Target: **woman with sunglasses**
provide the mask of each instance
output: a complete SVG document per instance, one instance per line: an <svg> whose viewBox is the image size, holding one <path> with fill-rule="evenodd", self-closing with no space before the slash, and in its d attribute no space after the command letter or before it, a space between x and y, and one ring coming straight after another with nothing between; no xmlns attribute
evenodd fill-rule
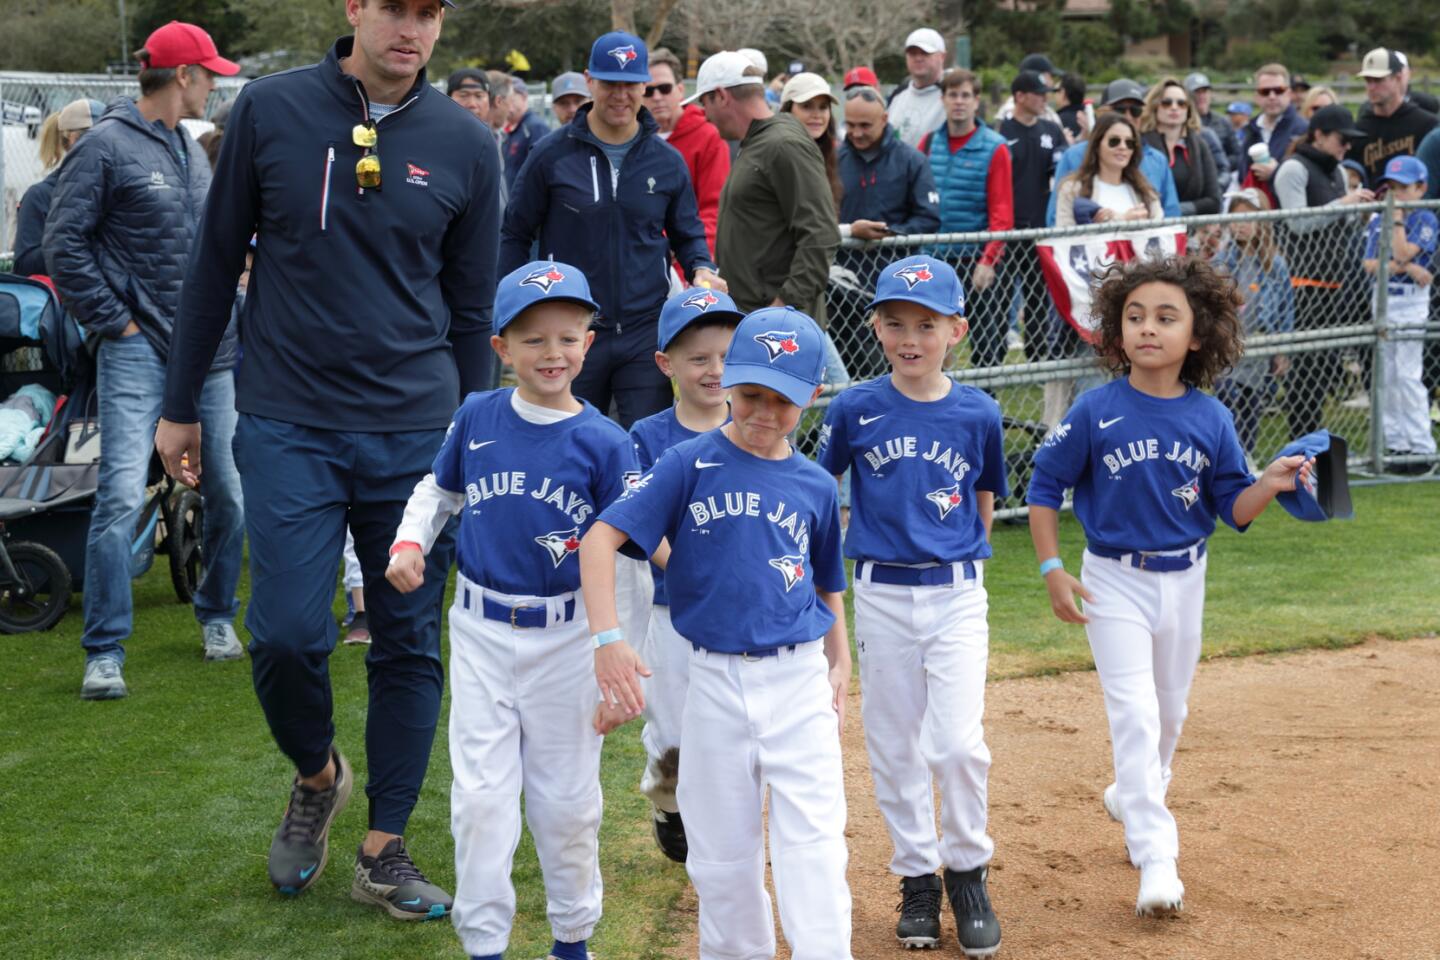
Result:
<svg viewBox="0 0 1440 960"><path fill-rule="evenodd" d="M1199 118L1184 87L1177 78L1167 76L1158 81L1148 92L1140 122L1143 142L1165 153L1174 179L1182 216L1219 213L1221 193L1213 154L1202 136Z"/></svg>
<svg viewBox="0 0 1440 960"><path fill-rule="evenodd" d="M1091 211L1090 222L1133 221L1161 218L1164 214L1155 190L1140 169L1141 147L1135 125L1125 114L1111 112L1099 116L1079 169L1065 178L1057 189L1056 226L1073 226L1086 220L1085 210Z"/></svg>

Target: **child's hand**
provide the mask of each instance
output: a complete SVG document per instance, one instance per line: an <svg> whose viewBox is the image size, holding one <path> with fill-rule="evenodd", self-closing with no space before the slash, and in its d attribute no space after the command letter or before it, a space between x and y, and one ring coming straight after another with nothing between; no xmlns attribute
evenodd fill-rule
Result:
<svg viewBox="0 0 1440 960"><path fill-rule="evenodd" d="M849 681L851 674L851 665L847 657L846 663L833 665L828 671L828 678L832 692L832 707L837 715L837 729L843 735L845 719L845 711Z"/></svg>
<svg viewBox="0 0 1440 960"><path fill-rule="evenodd" d="M1299 489L1301 485L1313 492L1313 484L1311 479L1315 462L1314 458L1307 459L1300 454L1275 459L1267 466L1259 479L1260 483L1265 484L1268 490L1274 493L1286 492Z"/></svg>
<svg viewBox="0 0 1440 960"><path fill-rule="evenodd" d="M1088 623L1088 619L1076 605L1074 594L1078 593L1087 602L1093 602L1093 597L1080 581L1062 568L1056 568L1044 576L1053 611L1058 618L1065 622L1083 624Z"/></svg>
<svg viewBox="0 0 1440 960"><path fill-rule="evenodd" d="M424 554L417 548L404 548L391 555L386 571L386 578L396 590L402 593L409 593L419 588L424 582L425 559Z"/></svg>
<svg viewBox="0 0 1440 960"><path fill-rule="evenodd" d="M602 700L597 706L593 722L594 729L597 734L603 736L616 729L633 718L623 707L615 706L608 704Z"/></svg>
<svg viewBox="0 0 1440 960"><path fill-rule="evenodd" d="M627 714L627 719L638 716L644 706L644 698L638 677L650 677L653 673L641 660L636 652L623 639L601 647L595 651L595 670L603 701L613 707L623 707Z"/></svg>

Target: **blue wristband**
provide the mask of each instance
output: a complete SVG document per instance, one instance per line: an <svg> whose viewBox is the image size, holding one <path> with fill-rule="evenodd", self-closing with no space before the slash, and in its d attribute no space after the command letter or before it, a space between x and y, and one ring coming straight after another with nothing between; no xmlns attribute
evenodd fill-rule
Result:
<svg viewBox="0 0 1440 960"><path fill-rule="evenodd" d="M607 645L623 640L624 636L622 629L618 627L597 633L592 637L595 649L599 649Z"/></svg>
<svg viewBox="0 0 1440 960"><path fill-rule="evenodd" d="M1042 577L1046 576L1051 571L1064 568L1063 561L1058 557L1052 557L1042 562L1039 566L1039 572Z"/></svg>

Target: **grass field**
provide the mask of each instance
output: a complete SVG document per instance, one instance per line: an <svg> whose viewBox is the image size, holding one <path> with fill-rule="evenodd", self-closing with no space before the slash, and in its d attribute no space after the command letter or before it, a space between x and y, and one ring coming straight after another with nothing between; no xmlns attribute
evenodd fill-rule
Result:
<svg viewBox="0 0 1440 960"><path fill-rule="evenodd" d="M264 860L271 833L285 802L289 772L269 737L252 692L247 663L205 664L190 609L176 605L163 564L136 585L137 626L125 669L132 695L124 701L85 704L77 698L81 672L79 600L53 633L0 637L0 827L11 867L0 897L0 955L10 958L245 958L460 957L461 951L448 923L402 925L347 899L354 850L365 827L364 798L358 793L334 829L331 864L316 888L291 901L269 889ZM1342 645L1372 634L1403 638L1440 630L1440 554L1433 536L1440 483L1356 490L1356 521L1307 526L1274 509L1242 537L1224 528L1213 538L1207 607L1207 655L1234 655L1309 646ZM607 911L593 948L602 960L640 960L667 956L680 925L693 922L672 909L686 882L682 868L662 858L649 837L644 804L635 789L643 759L634 723L608 739L602 768L607 802L601 842ZM1002 525L995 534L996 557L987 572L991 600L992 674L1000 677L1089 667L1084 634L1051 617L1024 527ZM429 778L409 831L411 849L432 880L453 885L447 802L449 768L443 731L435 745ZM340 648L331 659L339 738L363 781L364 666L362 650ZM517 858L518 922L509 958L543 957L549 944L538 871L527 837ZM1063 555L1071 569L1079 568L1080 532L1071 517L1062 526Z"/></svg>

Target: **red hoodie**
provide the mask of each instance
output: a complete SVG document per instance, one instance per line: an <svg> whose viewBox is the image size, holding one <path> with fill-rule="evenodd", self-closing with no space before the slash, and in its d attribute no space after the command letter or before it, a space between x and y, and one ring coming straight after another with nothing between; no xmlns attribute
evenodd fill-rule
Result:
<svg viewBox="0 0 1440 960"><path fill-rule="evenodd" d="M701 220L712 257L714 253L720 194L730 171L730 151L715 127L706 121L704 111L696 104L684 106L680 119L667 141L681 153L690 172Z"/></svg>

